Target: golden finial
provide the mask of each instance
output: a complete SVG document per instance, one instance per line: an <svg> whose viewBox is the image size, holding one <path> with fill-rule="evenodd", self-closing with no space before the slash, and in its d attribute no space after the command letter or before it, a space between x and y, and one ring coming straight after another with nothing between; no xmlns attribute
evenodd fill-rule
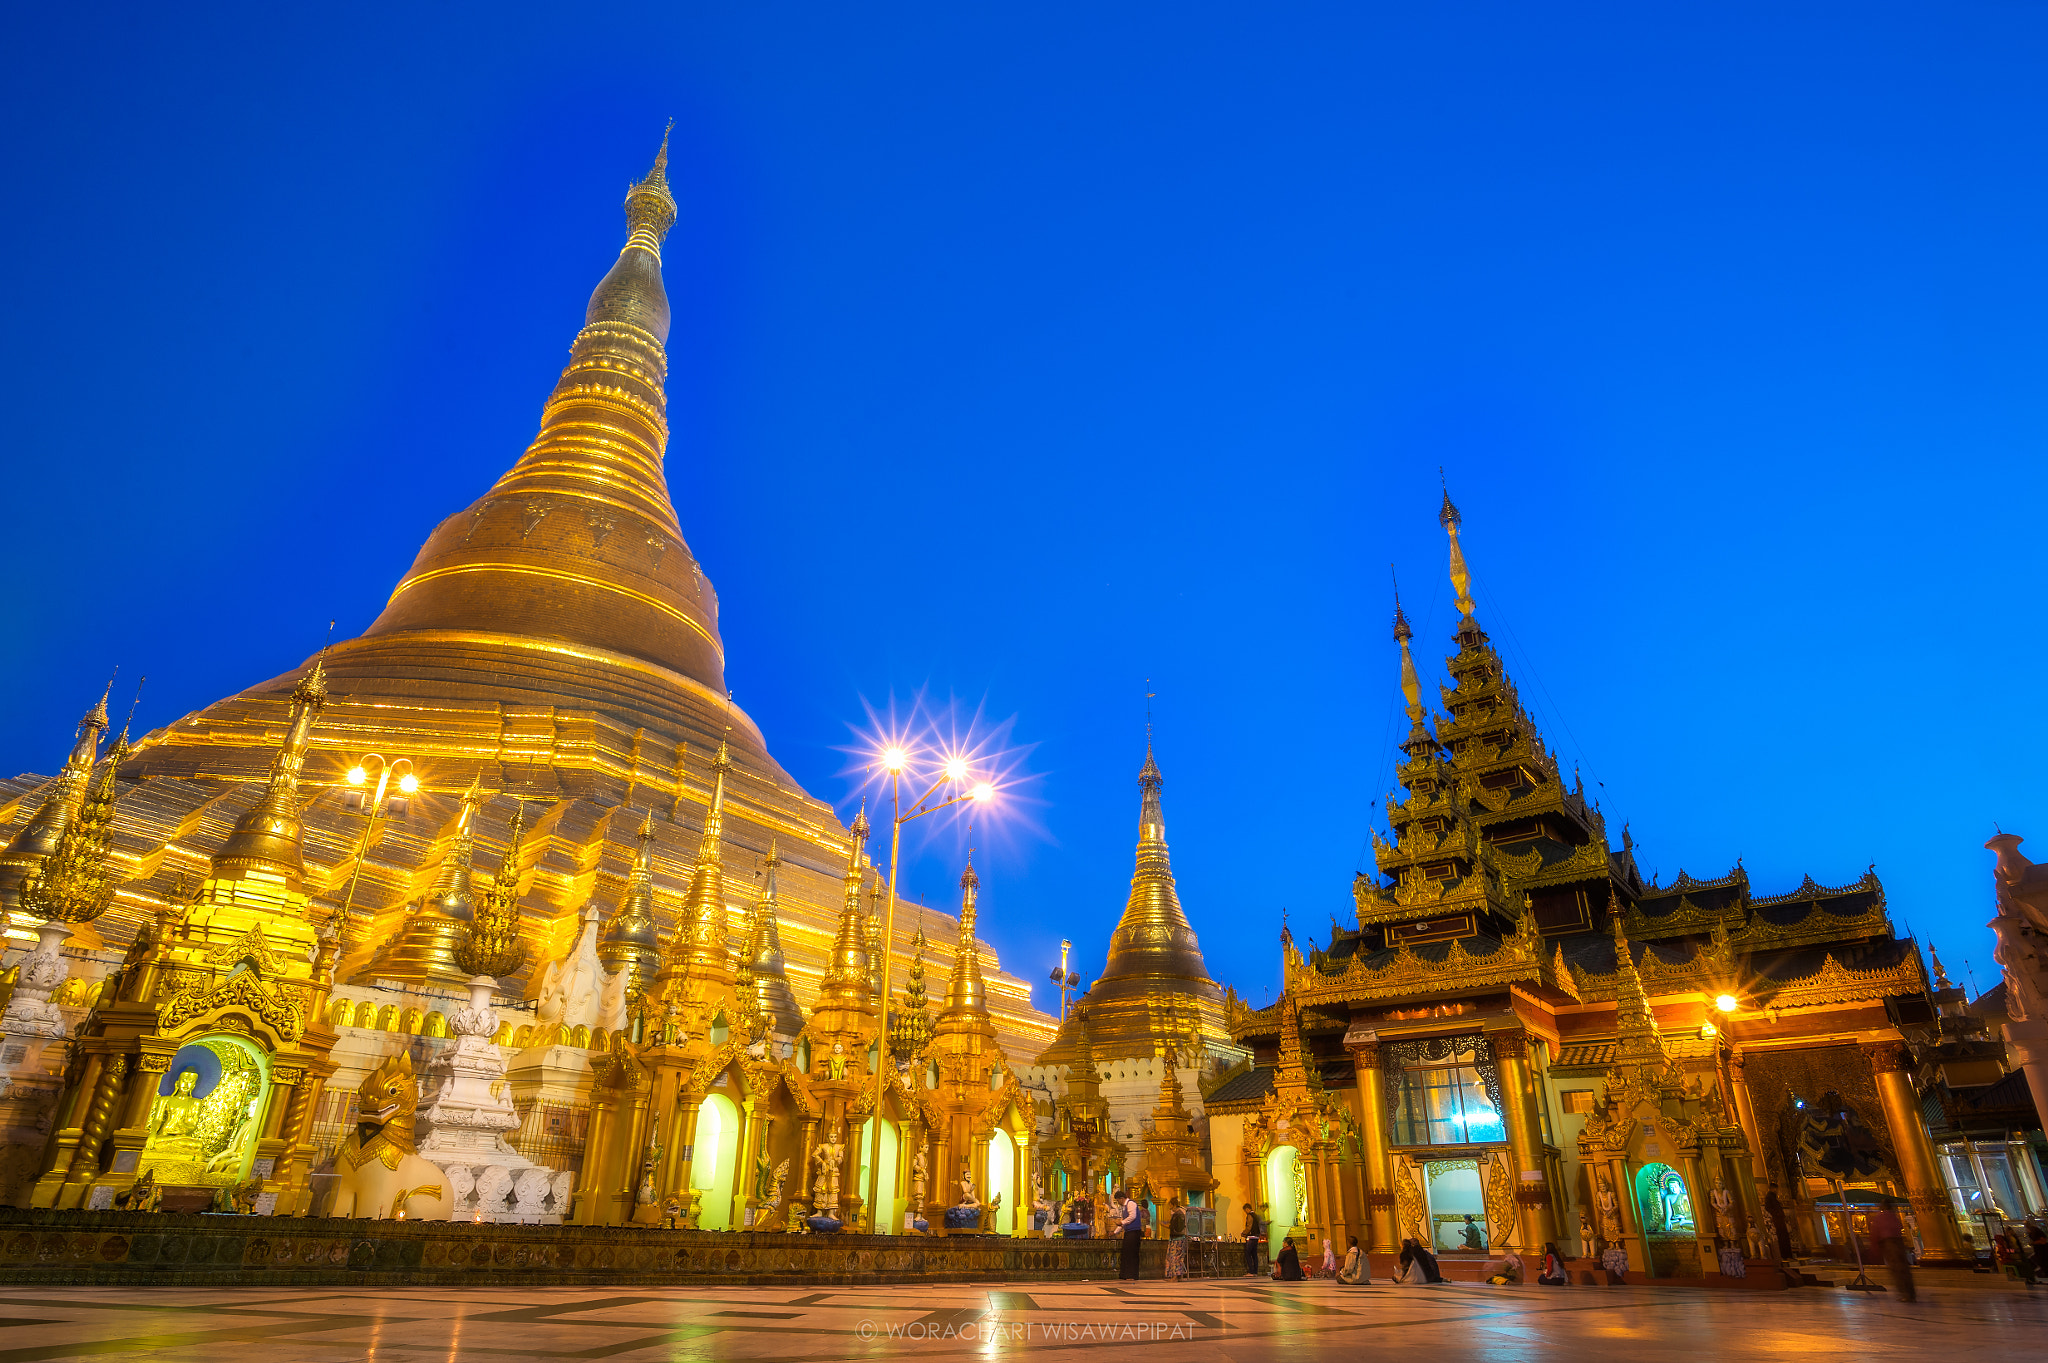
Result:
<svg viewBox="0 0 2048 1363"><path fill-rule="evenodd" d="M1462 517L1449 497L1446 483L1439 519L1449 538L1450 577L1457 595L1457 605L1462 615L1468 619L1473 618L1476 607L1470 595L1470 576L1462 551L1459 536Z"/></svg>
<svg viewBox="0 0 2048 1363"><path fill-rule="evenodd" d="M624 250L642 249L659 260L661 243L677 217L677 209L666 179L669 135L673 127L672 119L664 133L659 151L647 176L630 188L624 204L631 234Z"/></svg>

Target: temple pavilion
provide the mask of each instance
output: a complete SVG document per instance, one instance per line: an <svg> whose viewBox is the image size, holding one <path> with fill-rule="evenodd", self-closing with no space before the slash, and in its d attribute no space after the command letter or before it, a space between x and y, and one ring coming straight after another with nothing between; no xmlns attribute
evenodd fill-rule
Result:
<svg viewBox="0 0 2048 1363"><path fill-rule="evenodd" d="M1410 725L1386 808L1390 837L1374 837L1375 868L1352 885L1356 922L1320 946L1281 935L1282 996L1261 1010L1227 997L1229 1031L1254 1060L1206 1096L1219 1211L1235 1231L1249 1206L1281 1236L1348 1237L1385 1256L1411 1238L1443 1254L1481 1258L1553 1243L1588 1258L1615 1254L1640 1275L1699 1278L1794 1248L1822 1251L1883 1196L1899 1197L1930 1264L1962 1256L1914 1082L1910 1033L1933 1015L1918 946L1895 933L1875 870L1848 884L1756 895L1740 863L1722 877L1645 881L1626 828L1615 848L1600 810L1558 769L1475 612L1456 510L1447 494L1441 509L1459 615L1437 714L1426 702L1398 600L1393 627ZM1847 1126L1871 1156L1837 1188L1818 1157Z"/></svg>

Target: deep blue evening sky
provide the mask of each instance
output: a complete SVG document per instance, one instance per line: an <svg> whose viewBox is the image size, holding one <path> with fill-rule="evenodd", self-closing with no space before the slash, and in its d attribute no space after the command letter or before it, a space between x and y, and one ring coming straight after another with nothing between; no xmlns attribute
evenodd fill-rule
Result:
<svg viewBox="0 0 2048 1363"><path fill-rule="evenodd" d="M619 200L674 116L670 477L686 535L721 593L730 682L785 766L817 796L844 802L851 725L921 688L1013 722L1034 799L983 854L985 929L1007 966L1040 981L1064 933L1092 975L1129 885L1147 677L1152 678L1174 868L1214 973L1258 998L1276 982L1280 911L1318 934L1343 919L1397 738L1387 564L1398 565L1425 666L1439 676L1453 617L1436 514L1440 464L1462 509L1481 611L1553 745L1665 878L1746 864L1759 894L1881 871L1897 918L1990 985L1987 837L2001 821L2045 857L2041 474L2048 374L2048 11L2015 5L1610 7L834 6L612 6L393 10L17 9L5 107L4 451L10 579L0 607L0 768L49 771L112 663L149 674L145 728L298 664L336 615L345 635L367 626L433 524L476 497L528 442L589 294L623 240ZM911 870L911 888L949 899L958 851L944 840Z"/></svg>

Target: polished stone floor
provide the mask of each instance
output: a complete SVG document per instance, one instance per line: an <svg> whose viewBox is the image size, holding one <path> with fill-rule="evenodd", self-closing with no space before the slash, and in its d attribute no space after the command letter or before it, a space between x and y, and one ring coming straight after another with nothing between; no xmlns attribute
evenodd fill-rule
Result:
<svg viewBox="0 0 2048 1363"><path fill-rule="evenodd" d="M1923 1274L1917 1303L1824 1287L1776 1293L1657 1288L1338 1287L1321 1281L1282 1286L1261 1280L848 1288L510 1289L0 1288L0 1361L144 1358L179 1362L322 1363L343 1360L771 1360L809 1361L1163 1353L1162 1360L1346 1359L1569 1360L1582 1363L1674 1357L1923 1359L1941 1349L1986 1357L2033 1357L2048 1326L2048 1292L1967 1274Z"/></svg>

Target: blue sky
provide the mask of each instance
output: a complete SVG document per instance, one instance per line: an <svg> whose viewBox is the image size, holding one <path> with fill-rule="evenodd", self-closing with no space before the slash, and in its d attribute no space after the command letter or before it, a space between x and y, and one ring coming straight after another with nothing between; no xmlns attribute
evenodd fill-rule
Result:
<svg viewBox="0 0 2048 1363"><path fill-rule="evenodd" d="M528 441L592 286L620 245L620 196L674 116L670 477L686 535L720 591L732 686L788 769L823 799L848 799L847 744L871 707L923 693L1005 721L1031 781L982 844L984 930L1011 969L1041 980L1064 934L1092 974L1129 885L1147 682L1151 684L1179 888L1216 973L1257 999L1276 982L1280 913L1317 934L1344 920L1397 736L1387 567L1398 566L1426 672L1439 676L1453 617L1435 511L1442 465L1461 509L1482 612L1552 744L1665 879L1746 864L1759 893L1852 880L1875 860L1897 918L1991 984L1987 852L1995 822L2048 844L2039 783L2045 318L2044 12L2013 5L1732 7L1653 15L1636 6L662 6L22 12L5 87L4 460L13 573L0 603L0 767L48 771L112 663L151 676L140 718L153 726L297 663L335 616L346 634L367 625L433 523L475 498ZM938 828L906 882L938 903L954 894L960 830Z"/></svg>

